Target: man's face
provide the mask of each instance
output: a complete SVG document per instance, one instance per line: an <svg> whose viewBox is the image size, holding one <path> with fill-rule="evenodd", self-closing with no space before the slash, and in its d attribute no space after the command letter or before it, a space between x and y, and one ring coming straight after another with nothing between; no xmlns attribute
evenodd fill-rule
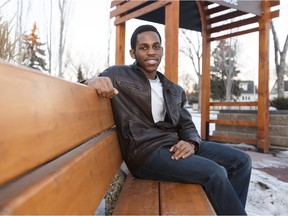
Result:
<svg viewBox="0 0 288 216"><path fill-rule="evenodd" d="M163 52L163 48L161 47L160 40L159 36L155 32L151 31L146 31L148 32L143 32L137 35L136 47L135 50L130 50L130 54L132 58L136 59L137 62L139 67L143 69L143 71L148 78L151 79L155 79L155 74L160 63L162 58Z"/></svg>

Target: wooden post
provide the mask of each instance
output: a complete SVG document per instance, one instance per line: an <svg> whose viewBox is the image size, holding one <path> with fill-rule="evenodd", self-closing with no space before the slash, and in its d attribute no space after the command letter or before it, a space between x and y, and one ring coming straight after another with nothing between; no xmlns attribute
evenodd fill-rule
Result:
<svg viewBox="0 0 288 216"><path fill-rule="evenodd" d="M207 7L203 1L196 1L200 13L202 26L202 63L201 96L201 139L206 140L210 139L209 138L209 128L208 119L209 121L210 107L210 48L210 41L211 35L206 30L210 28L210 24L211 23L207 22Z"/></svg>
<svg viewBox="0 0 288 216"><path fill-rule="evenodd" d="M271 24L270 9L270 2L267 0L262 0L262 6L263 14L259 21L259 67L258 90L258 113L257 118L258 122L257 143L257 147L260 151L267 152L269 151L269 127L270 123L269 116L269 105L270 107L269 98L269 33Z"/></svg>
<svg viewBox="0 0 288 216"><path fill-rule="evenodd" d="M210 39L210 35L207 36L206 33L202 33L202 76L201 97L201 138L204 140L208 140L209 130L208 132L209 127L207 127L209 123L208 123L210 111Z"/></svg>
<svg viewBox="0 0 288 216"><path fill-rule="evenodd" d="M179 0L175 0L165 6L165 76L173 82L178 83L178 38L179 20L179 16L180 4Z"/></svg>
<svg viewBox="0 0 288 216"><path fill-rule="evenodd" d="M125 62L125 33L126 27L125 22L122 23L117 25L116 28L116 39L115 52L116 50L115 57L115 64L124 64Z"/></svg>

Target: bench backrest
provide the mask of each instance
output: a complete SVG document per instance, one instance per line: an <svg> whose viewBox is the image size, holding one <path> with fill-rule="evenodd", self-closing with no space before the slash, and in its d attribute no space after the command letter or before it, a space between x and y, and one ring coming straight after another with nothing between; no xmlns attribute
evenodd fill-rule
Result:
<svg viewBox="0 0 288 216"><path fill-rule="evenodd" d="M109 99L99 98L95 90L87 86L67 81L24 68L14 66L0 61L0 154L1 158L0 169L0 214L93 214L104 195L121 164L122 160L116 133L114 127L114 122Z"/></svg>

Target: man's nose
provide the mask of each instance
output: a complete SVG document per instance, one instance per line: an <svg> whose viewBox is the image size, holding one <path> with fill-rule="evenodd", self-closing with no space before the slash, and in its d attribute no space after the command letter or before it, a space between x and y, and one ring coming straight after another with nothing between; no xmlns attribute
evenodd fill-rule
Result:
<svg viewBox="0 0 288 216"><path fill-rule="evenodd" d="M153 47L150 47L148 50L148 55L155 55L155 49L154 51Z"/></svg>

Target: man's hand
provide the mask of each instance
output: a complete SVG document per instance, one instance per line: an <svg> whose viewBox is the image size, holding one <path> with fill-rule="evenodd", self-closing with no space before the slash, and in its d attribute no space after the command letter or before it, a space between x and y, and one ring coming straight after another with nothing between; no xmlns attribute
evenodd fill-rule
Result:
<svg viewBox="0 0 288 216"><path fill-rule="evenodd" d="M87 80L86 83L87 85L96 89L98 95L102 97L110 98L113 96L118 94L118 90L114 88L110 79L111 78L105 77L94 77L92 78Z"/></svg>
<svg viewBox="0 0 288 216"><path fill-rule="evenodd" d="M195 144L185 141L181 140L175 145L170 148L170 152L173 152L172 159L177 160L181 158L187 158L187 157L192 155L195 154Z"/></svg>

